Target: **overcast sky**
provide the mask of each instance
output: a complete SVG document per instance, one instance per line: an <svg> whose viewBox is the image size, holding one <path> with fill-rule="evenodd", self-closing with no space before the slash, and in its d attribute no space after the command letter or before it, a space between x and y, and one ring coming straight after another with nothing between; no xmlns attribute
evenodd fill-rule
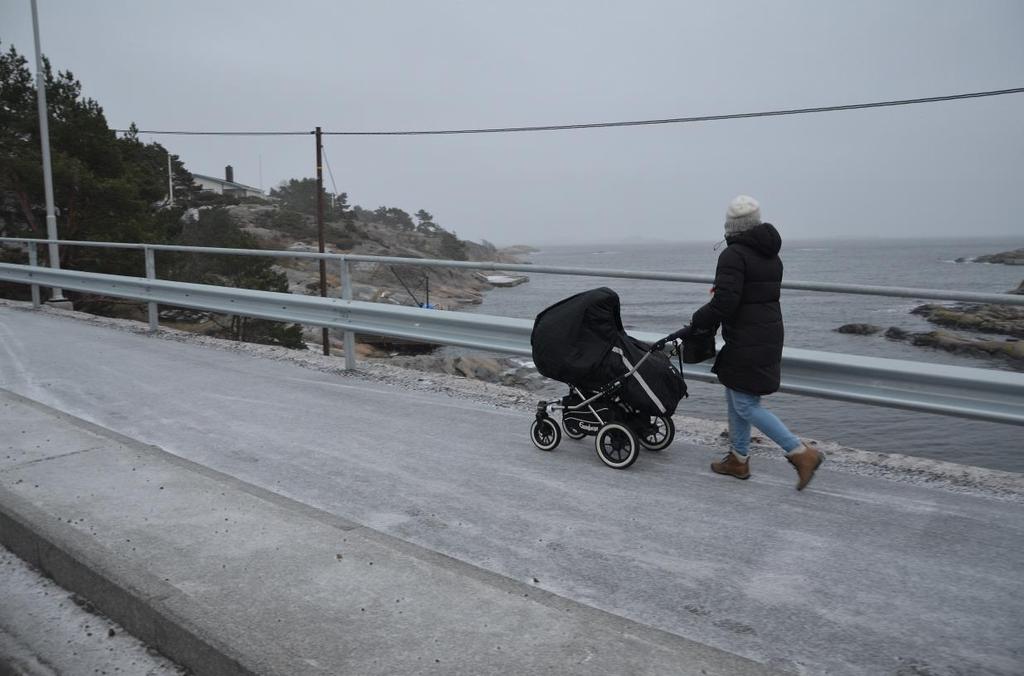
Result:
<svg viewBox="0 0 1024 676"><path fill-rule="evenodd" d="M382 130L554 124L690 116L921 97L1024 86L1024 3L1019 0L730 2L469 1L393 2L39 0L43 49L57 68L72 70L115 128L219 130ZM725 206L734 195L747 192L761 201L764 215L790 237L1011 235L1024 233L1024 93L995 98L805 116L615 129L440 137L328 137L325 146L338 188L367 209L383 205L426 210L462 237L509 244L644 236L651 239L712 240L720 235ZM268 188L287 178L315 175L312 137L211 138L152 136L181 157L192 172L219 175L232 163L237 181L257 186ZM30 0L3 0L0 4L0 41L32 58Z"/></svg>

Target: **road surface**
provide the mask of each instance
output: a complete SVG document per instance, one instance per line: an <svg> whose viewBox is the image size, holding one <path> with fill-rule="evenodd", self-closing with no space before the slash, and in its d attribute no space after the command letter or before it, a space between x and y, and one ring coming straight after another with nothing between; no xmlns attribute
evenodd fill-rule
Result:
<svg viewBox="0 0 1024 676"><path fill-rule="evenodd" d="M741 482L709 473L712 451L678 441L663 453L646 453L627 471L611 471L596 460L591 439L563 444L551 454L535 450L528 440L529 413L460 397L416 391L351 375L321 373L274 360L141 335L19 309L0 307L0 387L298 502L547 592L783 670L798 673L903 674L1022 673L1024 658L1024 506L1016 502L822 470L808 491L796 493L792 469L781 459L755 459L751 481Z"/></svg>

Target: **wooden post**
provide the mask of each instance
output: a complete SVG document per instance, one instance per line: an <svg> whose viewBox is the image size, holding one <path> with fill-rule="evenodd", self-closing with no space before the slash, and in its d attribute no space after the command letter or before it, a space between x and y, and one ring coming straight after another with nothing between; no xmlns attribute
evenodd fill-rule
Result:
<svg viewBox="0 0 1024 676"><path fill-rule="evenodd" d="M323 217L323 186L322 163L322 130L318 125L315 130L316 154L317 201L316 199L319 250L321 254L325 253L325 229ZM326 261L322 257L319 261L320 285L320 297L327 297L326 280ZM322 330L322 346L324 355L330 355L329 331L325 326Z"/></svg>

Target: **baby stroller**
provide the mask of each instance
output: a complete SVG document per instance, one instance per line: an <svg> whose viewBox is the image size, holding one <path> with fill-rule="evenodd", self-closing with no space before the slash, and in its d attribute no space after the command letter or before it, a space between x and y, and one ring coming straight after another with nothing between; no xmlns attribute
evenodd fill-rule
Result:
<svg viewBox="0 0 1024 676"><path fill-rule="evenodd" d="M560 401L539 401L531 428L531 440L539 450L550 451L559 445L563 433L574 441L593 434L598 457L608 468L625 469L636 461L641 446L658 452L671 444L675 433L672 416L680 400L688 394L681 374L660 349L671 336L656 344L657 349L626 334L621 321L619 297L611 288L603 287L574 295L542 311L536 318L531 337L533 362L543 376L568 384L569 392ZM556 412L561 413L561 426L552 418Z"/></svg>

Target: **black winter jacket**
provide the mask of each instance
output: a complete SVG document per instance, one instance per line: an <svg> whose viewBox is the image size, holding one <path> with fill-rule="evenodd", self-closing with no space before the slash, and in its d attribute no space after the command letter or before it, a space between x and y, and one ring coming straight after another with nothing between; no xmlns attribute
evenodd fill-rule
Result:
<svg viewBox="0 0 1024 676"><path fill-rule="evenodd" d="M755 395L771 394L779 389L784 329L779 299L784 266L778 255L781 248L781 237L772 224L765 223L727 238L728 247L719 255L712 300L694 313L690 326L696 331L715 331L720 323L725 346L718 355L712 369L722 384L731 389Z"/></svg>

